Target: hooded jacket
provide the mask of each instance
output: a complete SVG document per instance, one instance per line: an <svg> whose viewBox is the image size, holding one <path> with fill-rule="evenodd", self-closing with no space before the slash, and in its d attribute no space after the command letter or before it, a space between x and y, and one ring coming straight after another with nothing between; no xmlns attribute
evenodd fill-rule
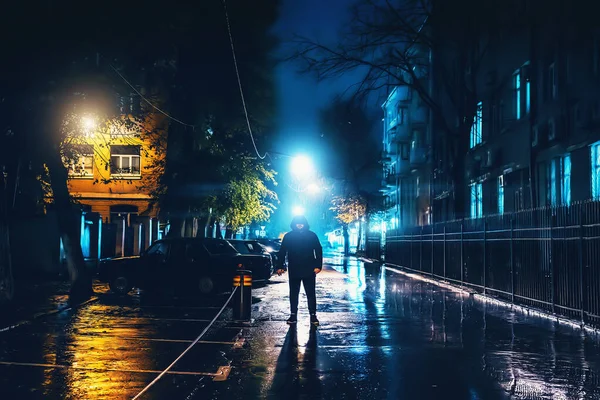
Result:
<svg viewBox="0 0 600 400"><path fill-rule="evenodd" d="M287 254L288 265L287 268L290 278L297 278L308 277L314 274L314 268L322 269L323 256L322 255L322 247L317 235L313 232L309 230L308 220L302 216L297 216L292 220L291 229L283 238L279 254L279 269L287 270L284 263ZM299 230L296 226L298 224L304 224L303 228Z"/></svg>

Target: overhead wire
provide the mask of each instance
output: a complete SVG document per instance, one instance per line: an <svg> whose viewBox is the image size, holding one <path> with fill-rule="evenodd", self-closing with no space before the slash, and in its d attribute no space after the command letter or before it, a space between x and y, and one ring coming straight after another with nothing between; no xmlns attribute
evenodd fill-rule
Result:
<svg viewBox="0 0 600 400"><path fill-rule="evenodd" d="M231 28L227 7L226 0L222 0L224 8L228 32L232 53L236 74L241 98L248 129L253 146L256 153L259 159L263 160L267 157L268 153L267 151L264 155L261 155L257 147L254 136L252 130L249 118L245 99L241 82L237 60Z"/></svg>
<svg viewBox="0 0 600 400"><path fill-rule="evenodd" d="M122 80L134 90L136 94L140 96L143 100L156 110L164 115L170 119L182 125L189 127L195 128L196 125L186 123L170 115L158 107L149 100L133 85L112 65L110 65L113 70L117 73Z"/></svg>

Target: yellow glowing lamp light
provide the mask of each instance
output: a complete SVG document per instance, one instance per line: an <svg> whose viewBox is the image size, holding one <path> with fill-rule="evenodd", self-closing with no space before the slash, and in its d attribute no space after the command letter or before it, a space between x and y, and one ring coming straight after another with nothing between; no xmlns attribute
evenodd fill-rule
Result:
<svg viewBox="0 0 600 400"><path fill-rule="evenodd" d="M96 123L94 119L94 118L87 116L82 118L82 123L84 128L88 131L92 130L96 128Z"/></svg>

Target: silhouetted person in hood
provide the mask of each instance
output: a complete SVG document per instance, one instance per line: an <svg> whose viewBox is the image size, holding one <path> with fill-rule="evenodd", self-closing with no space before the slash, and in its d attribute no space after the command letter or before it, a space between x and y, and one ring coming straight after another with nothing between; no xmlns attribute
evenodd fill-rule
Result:
<svg viewBox="0 0 600 400"><path fill-rule="evenodd" d="M288 263L287 268L289 273L290 301L291 314L286 323L293 324L297 322L298 299L301 285L303 285L307 297L311 323L315 325L319 324L316 314L316 293L315 289L316 281L316 274L321 273L323 259L322 254L322 247L317 235L313 232L309 230L309 226L307 220L304 216L297 216L292 220L291 227L292 230L284 236L279 254L279 266L277 272L279 276L286 271L285 260L287 254Z"/></svg>

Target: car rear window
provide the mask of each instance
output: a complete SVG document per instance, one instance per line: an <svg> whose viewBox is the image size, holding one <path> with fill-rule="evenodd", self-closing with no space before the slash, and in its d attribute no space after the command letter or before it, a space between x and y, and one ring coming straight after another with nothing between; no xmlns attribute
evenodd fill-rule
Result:
<svg viewBox="0 0 600 400"><path fill-rule="evenodd" d="M249 249L246 247L246 243L240 242L235 242L231 243L235 248L237 251L243 254L249 253Z"/></svg>
<svg viewBox="0 0 600 400"><path fill-rule="evenodd" d="M208 252L212 254L237 254L238 252L230 243L224 240L211 240L206 242L205 240L204 245Z"/></svg>

